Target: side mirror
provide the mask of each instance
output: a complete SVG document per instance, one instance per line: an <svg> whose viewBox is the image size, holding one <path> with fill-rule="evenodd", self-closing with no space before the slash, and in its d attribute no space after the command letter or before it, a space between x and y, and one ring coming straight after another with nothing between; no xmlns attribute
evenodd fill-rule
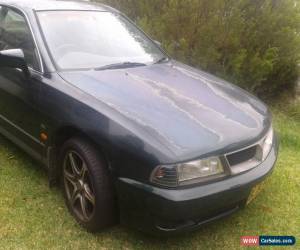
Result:
<svg viewBox="0 0 300 250"><path fill-rule="evenodd" d="M0 51L0 68L4 67L11 68L18 68L22 70L26 77L27 77L30 75L23 51L20 49L11 49L9 50L4 50Z"/></svg>

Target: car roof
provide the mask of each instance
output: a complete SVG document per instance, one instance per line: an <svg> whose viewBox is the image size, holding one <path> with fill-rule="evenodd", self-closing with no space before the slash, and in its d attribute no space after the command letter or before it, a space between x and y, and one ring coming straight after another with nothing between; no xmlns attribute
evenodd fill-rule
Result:
<svg viewBox="0 0 300 250"><path fill-rule="evenodd" d="M72 0L0 0L0 4L4 4L16 7L17 8L24 10L33 10L37 11L46 10L88 10L109 11L116 11L116 10L108 6L103 4L93 3L89 1L83 1L85 0L80 1Z"/></svg>

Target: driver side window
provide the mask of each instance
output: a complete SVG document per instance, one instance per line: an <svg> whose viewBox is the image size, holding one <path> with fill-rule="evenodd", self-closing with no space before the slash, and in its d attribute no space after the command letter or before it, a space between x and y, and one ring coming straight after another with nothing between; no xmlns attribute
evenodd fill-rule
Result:
<svg viewBox="0 0 300 250"><path fill-rule="evenodd" d="M9 8L2 6L0 10L0 50L17 49L22 49L24 53L26 62L27 62L28 66L36 70L40 70L37 57L37 50L34 43L30 29L23 15Z"/></svg>

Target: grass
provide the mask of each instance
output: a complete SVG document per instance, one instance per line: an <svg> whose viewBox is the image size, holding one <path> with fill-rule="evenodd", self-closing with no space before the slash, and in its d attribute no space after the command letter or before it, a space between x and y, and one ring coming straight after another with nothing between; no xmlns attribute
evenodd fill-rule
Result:
<svg viewBox="0 0 300 250"><path fill-rule="evenodd" d="M265 187L259 195L246 209L242 210L230 217L206 226L194 233L187 235L169 239L159 239L151 238L122 226L118 226L106 232L93 235L86 232L77 225L68 213L59 190L49 188L46 173L39 165L5 139L0 136L0 249L206 249L240 249L240 236L247 235L293 235L300 241L300 114L300 104L281 108L281 112L275 107L274 114L275 126L280 135L281 145L280 154L275 172L266 180ZM295 248L300 249L299 242Z"/></svg>

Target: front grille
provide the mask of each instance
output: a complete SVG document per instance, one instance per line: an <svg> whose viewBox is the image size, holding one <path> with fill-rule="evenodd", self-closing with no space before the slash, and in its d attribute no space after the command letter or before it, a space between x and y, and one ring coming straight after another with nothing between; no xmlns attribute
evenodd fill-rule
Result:
<svg viewBox="0 0 300 250"><path fill-rule="evenodd" d="M226 157L228 164L230 168L231 174L235 175L249 170L256 167L261 163L261 159L262 151L261 147L258 143L257 145L242 150L237 152L226 155Z"/></svg>
<svg viewBox="0 0 300 250"><path fill-rule="evenodd" d="M227 159L230 166L234 166L248 161L252 159L256 156L257 150L257 146L253 146L253 147L248 148L244 150L227 155Z"/></svg>

